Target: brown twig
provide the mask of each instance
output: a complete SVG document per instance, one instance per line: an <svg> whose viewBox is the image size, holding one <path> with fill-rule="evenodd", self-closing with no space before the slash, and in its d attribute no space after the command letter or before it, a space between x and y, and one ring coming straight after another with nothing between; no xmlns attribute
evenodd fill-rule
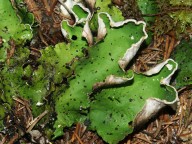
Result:
<svg viewBox="0 0 192 144"><path fill-rule="evenodd" d="M9 66L10 62L10 58L14 55L15 49L16 48L15 41L12 39L9 41L10 49L7 49L7 63Z"/></svg>
<svg viewBox="0 0 192 144"><path fill-rule="evenodd" d="M27 4L28 10L34 14L35 18L40 25L42 20L42 15L41 11L38 6L37 6L35 1L31 0L25 0L23 1Z"/></svg>
<svg viewBox="0 0 192 144"><path fill-rule="evenodd" d="M48 112L46 109L45 111L33 120L29 123L27 127L27 132L26 130L27 133L30 132L37 123L38 121L39 123L39 120L43 118Z"/></svg>
<svg viewBox="0 0 192 144"><path fill-rule="evenodd" d="M152 142L144 137L136 135L135 137L150 144L152 144Z"/></svg>

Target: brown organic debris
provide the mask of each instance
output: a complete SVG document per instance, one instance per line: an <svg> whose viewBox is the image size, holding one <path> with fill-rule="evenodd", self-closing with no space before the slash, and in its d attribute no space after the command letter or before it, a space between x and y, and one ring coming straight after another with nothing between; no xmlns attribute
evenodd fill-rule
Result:
<svg viewBox="0 0 192 144"><path fill-rule="evenodd" d="M60 143L71 144L94 144L92 143L99 144L104 144L103 140L96 134L94 133L96 132L88 131L86 126L84 124L78 123L77 122L76 126L71 128L67 130L65 130L65 134L64 134L63 138L60 139L56 141L56 144L62 144Z"/></svg>
<svg viewBox="0 0 192 144"><path fill-rule="evenodd" d="M143 20L142 14L141 11L140 11L138 6L136 0L113 0L113 3L117 5L122 12L122 15L127 19Z"/></svg>
<svg viewBox="0 0 192 144"><path fill-rule="evenodd" d="M15 49L16 47L15 42L12 38L9 42L10 47L11 48L7 49L7 63L9 66L10 62L10 58L14 55Z"/></svg>
<svg viewBox="0 0 192 144"><path fill-rule="evenodd" d="M5 120L5 122L4 137L2 134L1 143L2 144L6 144L4 143L12 144L17 141L23 136L27 133L29 133L32 129L37 123L41 118L47 114L47 111L44 112L37 117L38 118L33 119L33 117L29 102L26 100L20 97L13 97L14 101L15 102L11 112L10 111Z"/></svg>
<svg viewBox="0 0 192 144"><path fill-rule="evenodd" d="M139 73L142 72L144 72L148 70L156 65L161 62L164 61L169 58L173 50L178 43L179 41L176 39L175 34L176 33L170 32L169 34L160 36L158 37L154 37L153 43L151 44L146 48L139 53L138 57L134 66L135 71Z"/></svg>
<svg viewBox="0 0 192 144"><path fill-rule="evenodd" d="M26 4L29 11L30 12L34 14L35 19L39 26L38 31L38 32L34 37L34 39L32 43L31 42L31 47L35 47L35 48L39 49L46 46L53 45L54 45L60 42L63 42L63 36L61 32L61 28L60 24L61 22L64 18L59 8L60 6L60 2L59 4L58 0L51 0L53 1L47 0L32 1L30 0L24 0L25 5Z"/></svg>

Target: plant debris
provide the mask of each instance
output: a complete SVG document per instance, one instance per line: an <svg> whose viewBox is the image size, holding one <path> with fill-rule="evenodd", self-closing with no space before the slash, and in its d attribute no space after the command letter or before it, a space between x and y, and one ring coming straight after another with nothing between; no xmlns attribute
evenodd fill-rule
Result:
<svg viewBox="0 0 192 144"><path fill-rule="evenodd" d="M37 117L34 120L32 113L30 105L28 101L22 98L18 97L14 97L14 105L12 109L7 115L4 122L5 127L3 131L2 131L4 136L1 140L1 144L8 143L13 143L21 138L26 134L31 132L34 127L47 113L47 111L45 111Z"/></svg>

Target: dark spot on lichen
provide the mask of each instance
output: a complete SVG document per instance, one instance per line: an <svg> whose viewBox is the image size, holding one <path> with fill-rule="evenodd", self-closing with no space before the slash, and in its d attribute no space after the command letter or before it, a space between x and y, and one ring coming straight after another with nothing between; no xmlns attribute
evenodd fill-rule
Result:
<svg viewBox="0 0 192 144"><path fill-rule="evenodd" d="M133 122L131 121L127 124L130 126L132 126Z"/></svg>
<svg viewBox="0 0 192 144"><path fill-rule="evenodd" d="M130 97L129 102L133 102L133 99L131 98Z"/></svg>
<svg viewBox="0 0 192 144"><path fill-rule="evenodd" d="M77 40L77 36L76 35L72 35L72 39L71 37L72 40Z"/></svg>
<svg viewBox="0 0 192 144"><path fill-rule="evenodd" d="M114 101L111 97L108 97L109 100Z"/></svg>

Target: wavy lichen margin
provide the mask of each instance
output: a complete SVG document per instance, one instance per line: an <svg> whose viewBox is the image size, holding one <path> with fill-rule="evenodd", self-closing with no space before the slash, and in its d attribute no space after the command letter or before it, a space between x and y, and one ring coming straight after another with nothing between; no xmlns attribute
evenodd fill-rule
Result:
<svg viewBox="0 0 192 144"><path fill-rule="evenodd" d="M150 76L159 73L161 69L165 66L170 70L172 70L173 66L167 63L170 61L174 63L175 64L175 68L174 69L167 77L162 79L160 83L162 84L160 85L164 85L168 87L169 87L174 90L175 94L175 98L174 100L170 102L166 100L161 100L157 98L151 98L147 99L146 103L143 107L140 113L138 113L135 119L134 124L135 125L140 125L145 122L156 114L157 114L158 111L167 105L171 107L172 107L173 110L175 110L177 106L179 100L178 96L178 92L177 92L176 88L171 85L170 86L170 81L173 75L174 75L178 68L178 64L172 59L167 59L167 60L159 64L153 68L148 71L143 73L144 74L148 76Z"/></svg>

